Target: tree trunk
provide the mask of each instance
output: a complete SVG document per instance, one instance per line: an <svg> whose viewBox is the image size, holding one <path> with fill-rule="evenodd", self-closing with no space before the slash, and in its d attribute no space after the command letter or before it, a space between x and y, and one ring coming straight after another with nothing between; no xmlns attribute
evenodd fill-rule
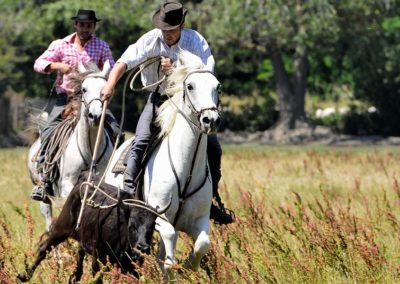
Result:
<svg viewBox="0 0 400 284"><path fill-rule="evenodd" d="M304 48L302 53L300 49L294 54L294 64L295 70L294 74L291 78L284 67L282 56L278 49L276 49L270 53L270 57L274 70L276 81L276 86L279 99L279 119L273 127L273 129L285 132L301 128L312 128L307 118L305 111L305 97L307 85L307 79L308 63L307 52Z"/></svg>
<svg viewBox="0 0 400 284"><path fill-rule="evenodd" d="M9 106L10 106L8 98L4 96L4 93L0 95L0 135L5 136L7 136L9 133L10 124L9 121Z"/></svg>

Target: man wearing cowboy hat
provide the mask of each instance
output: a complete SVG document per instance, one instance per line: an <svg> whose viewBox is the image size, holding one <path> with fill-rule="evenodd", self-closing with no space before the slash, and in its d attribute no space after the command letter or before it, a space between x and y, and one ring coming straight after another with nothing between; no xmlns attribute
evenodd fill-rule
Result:
<svg viewBox="0 0 400 284"><path fill-rule="evenodd" d="M142 84L145 86L153 84L160 80L164 75L170 73L172 66L172 62L176 61L180 50L186 50L200 57L207 69L213 72L215 62L207 42L201 34L191 29L183 28L187 11L180 3L166 2L154 13L152 21L155 28L139 38L136 43L130 45L117 62L110 74L108 81L102 92L104 99L111 98L118 81L126 71L135 67L152 57L161 56L161 62L156 62L143 69L141 76ZM149 88L151 93L138 122L135 140L131 147L124 175L124 190L132 194L136 194L136 178L140 171L142 158L145 150L151 139L153 132L154 109L158 107L160 94L164 87L164 83ZM228 224L233 222L233 214L224 209L217 190L221 174L220 168L222 151L216 135L208 136L208 154L213 183L213 191L217 201L212 205L210 217L220 224Z"/></svg>
<svg viewBox="0 0 400 284"><path fill-rule="evenodd" d="M70 18L74 23L75 32L62 39L59 39L52 42L44 53L37 58L34 64L34 70L39 73L48 74L52 72L57 72L57 77L51 93L55 96L55 104L50 114L45 126L40 133L41 143L44 148L55 127L62 121L61 114L67 102L67 95L74 91L69 78L70 72L74 70L77 66L79 61L84 64L95 63L101 70L108 59L112 67L115 63L109 46L106 42L96 37L94 33L97 22L102 21L96 17L95 11L89 10L79 9L76 16ZM31 199L42 201L46 198L46 194L51 192L51 184L44 175L42 178L42 185L34 188L31 195ZM119 129L118 122L108 110L106 117L107 124L113 133L114 138L118 135ZM44 150L42 150L39 163L44 160Z"/></svg>

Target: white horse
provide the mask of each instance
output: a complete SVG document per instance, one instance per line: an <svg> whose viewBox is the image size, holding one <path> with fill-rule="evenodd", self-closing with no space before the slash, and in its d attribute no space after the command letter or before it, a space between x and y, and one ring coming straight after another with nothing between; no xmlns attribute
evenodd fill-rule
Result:
<svg viewBox="0 0 400 284"><path fill-rule="evenodd" d="M81 64L78 67L78 71L74 76L76 83L75 89L77 90L76 95L80 102L80 108L78 120L67 143L65 150L57 164L59 172L59 178L54 181L52 185L55 198L60 198L63 203L75 185L82 170L89 167L91 165L93 150L95 145L99 122L103 109L103 103L101 99L101 91L107 81L107 77L111 66L107 60L104 65L103 70L99 70L94 64L86 67ZM99 143L97 171L103 173L111 156L113 145L107 132L104 130ZM40 184L40 176L37 169L38 163L35 158L41 146L40 138L34 142L30 148L28 156L28 167L33 184ZM53 198L47 198L45 202L40 201L40 210L45 219L46 225L46 230L49 231L52 219L52 204Z"/></svg>
<svg viewBox="0 0 400 284"><path fill-rule="evenodd" d="M182 51L173 72L168 78L167 84L168 86L163 95L171 97L160 107L156 123L160 124L162 141L152 154L145 167L144 182L144 199L150 206L162 206L169 203L170 194L172 198L171 205L165 214L167 221L160 218L156 219L156 228L161 237L159 256L161 267L170 279L174 277L171 267L176 263L174 253L179 231L187 232L195 241L193 250L189 258L186 262L186 267L196 270L199 268L201 259L207 252L210 246L209 231L209 217L212 198L212 183L208 168L207 153L207 139L206 135L215 132L220 120L218 107L220 83L212 73L204 69L204 65L198 57L186 51ZM123 187L123 174L112 174L111 170L119 158L124 149L133 139L129 139L117 151L111 163L110 171L106 173L105 181L116 186Z"/></svg>

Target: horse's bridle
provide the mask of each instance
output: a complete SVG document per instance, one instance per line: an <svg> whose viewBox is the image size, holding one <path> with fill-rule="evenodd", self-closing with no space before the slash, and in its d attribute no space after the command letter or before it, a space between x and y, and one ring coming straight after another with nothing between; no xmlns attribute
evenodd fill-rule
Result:
<svg viewBox="0 0 400 284"><path fill-rule="evenodd" d="M208 110L213 111L217 111L215 112L220 113L219 104L219 100L218 98L217 106L213 107L206 108L202 108L199 110L196 109L191 99L190 98L186 81L189 76L195 73L209 73L213 75L214 76L213 72L206 70L198 69L200 70L194 70L190 72L188 72L183 80L183 99L184 103L186 97L189 103L189 105L188 106L193 113L196 114L198 120L200 123L200 118L203 113Z"/></svg>
<svg viewBox="0 0 400 284"><path fill-rule="evenodd" d="M85 107L85 116L88 113L90 104L95 101L100 101L102 108L103 106L103 102L100 98L96 98L92 99L88 102L86 102L83 98L84 91L81 87L80 93L79 91L80 99L81 103L83 103ZM97 160L98 163L103 157L108 147L109 142L106 136L106 144L101 154ZM84 79L91 78L100 78L106 81L108 80L105 76L94 74L90 74ZM84 161L87 167L88 166L89 166L86 161L82 152L81 148L79 147L79 143L77 143L79 152ZM90 136L89 137L89 142L88 142L91 155L93 155L93 151L90 145L91 145ZM78 139L78 132L76 132L76 139Z"/></svg>
<svg viewBox="0 0 400 284"><path fill-rule="evenodd" d="M81 89L79 95L80 93L80 98L82 103L85 105L86 111L88 111L90 104L95 101L100 101L102 107L103 105L103 101L99 98L95 98L87 102L83 99L83 94L85 93L83 89ZM97 75L93 74L94 75L89 75L84 79L91 78L100 78L106 81L107 81L107 79L106 77L101 75Z"/></svg>

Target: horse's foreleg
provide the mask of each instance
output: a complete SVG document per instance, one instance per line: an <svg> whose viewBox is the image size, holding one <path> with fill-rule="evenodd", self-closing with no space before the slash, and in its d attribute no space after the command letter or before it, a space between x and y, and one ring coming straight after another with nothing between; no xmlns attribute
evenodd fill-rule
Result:
<svg viewBox="0 0 400 284"><path fill-rule="evenodd" d="M198 270L202 258L208 251L210 246L209 229L209 220L208 216L205 216L200 219L197 222L194 226L192 231L189 232L195 242L193 250L185 263L185 267L190 268L188 269Z"/></svg>
<svg viewBox="0 0 400 284"><path fill-rule="evenodd" d="M51 228L52 222L52 206L50 200L49 203L44 203L46 202L41 201L39 205L40 207L41 214L42 214L45 220L45 224L46 232L49 232Z"/></svg>
<svg viewBox="0 0 400 284"><path fill-rule="evenodd" d="M178 235L174 227L170 223L158 218L156 224L156 230L159 231L162 241L162 245L160 245L160 249L159 253L161 268L164 273L166 273L169 279L174 278L172 268L175 262L174 252L177 240Z"/></svg>

